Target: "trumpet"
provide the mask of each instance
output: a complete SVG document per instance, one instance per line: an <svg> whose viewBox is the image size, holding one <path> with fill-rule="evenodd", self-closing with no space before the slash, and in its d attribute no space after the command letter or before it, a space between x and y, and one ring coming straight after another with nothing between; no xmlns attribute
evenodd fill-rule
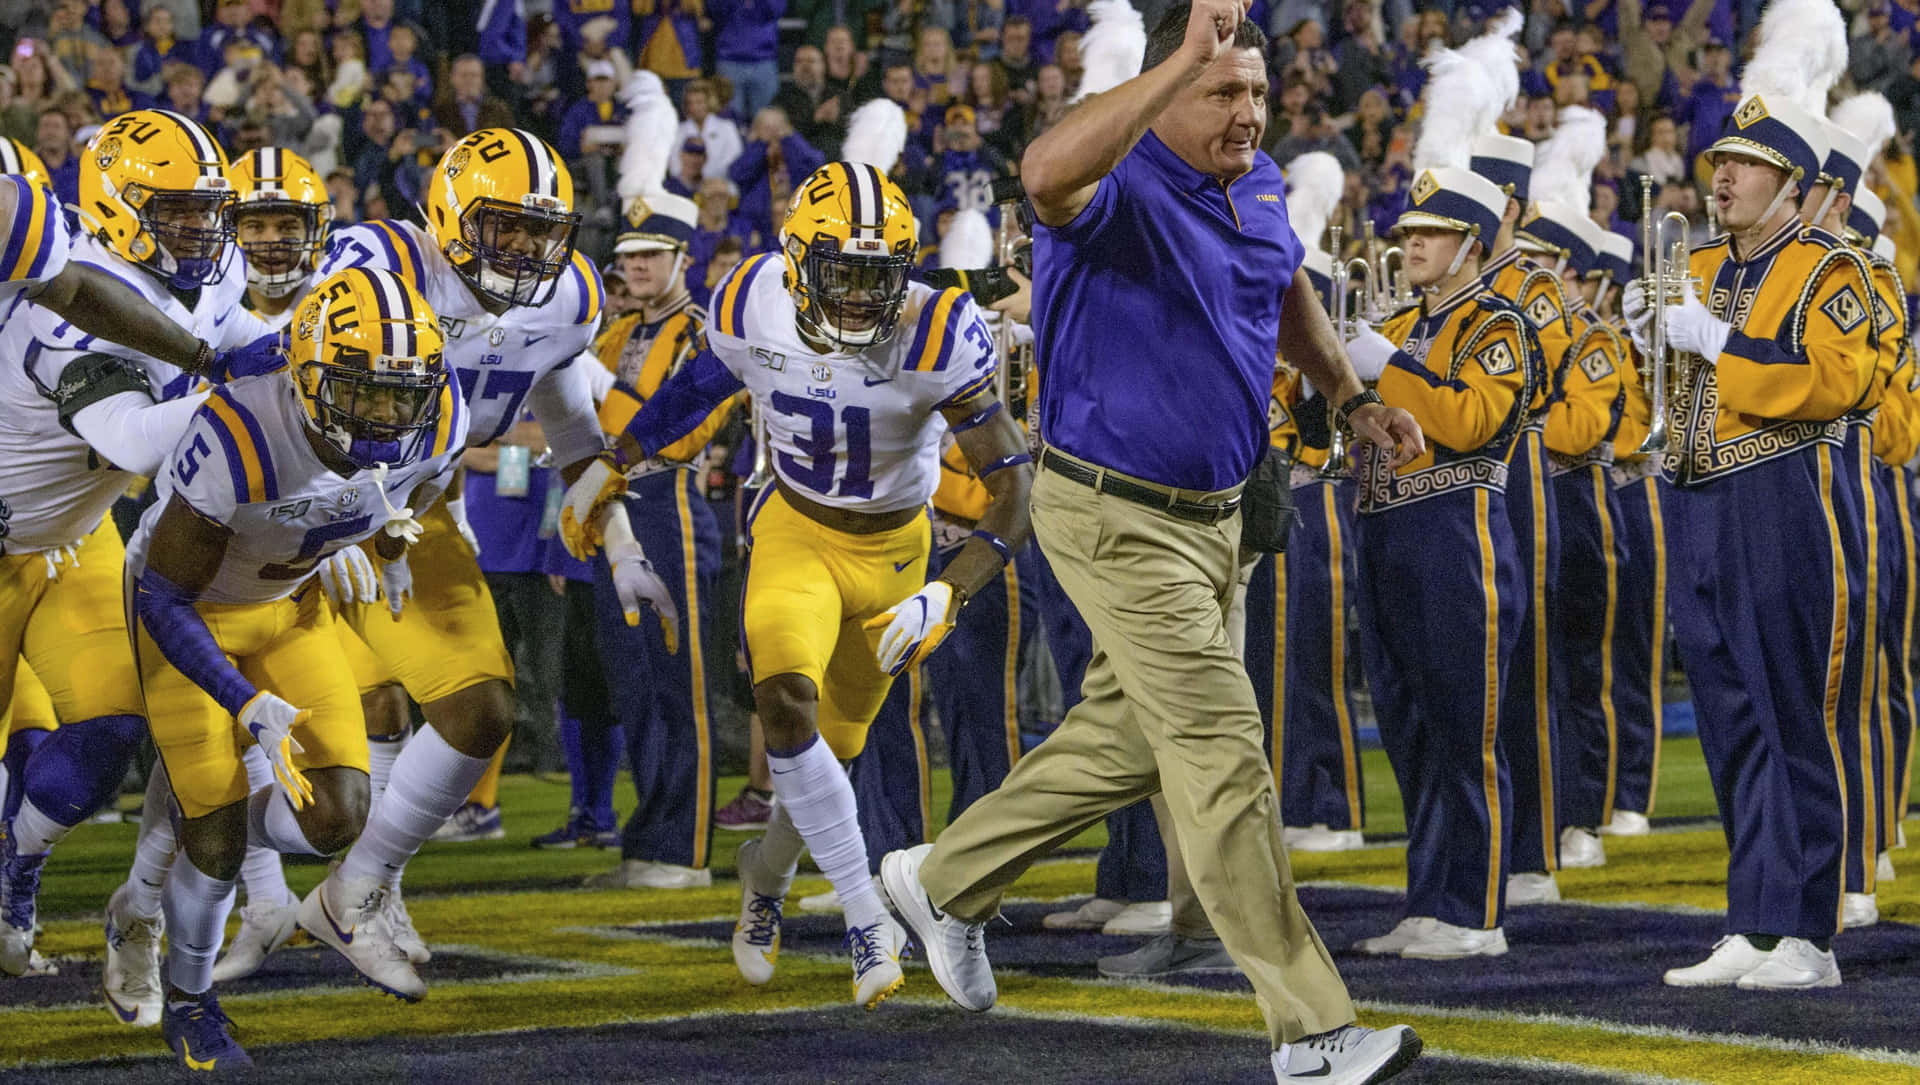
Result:
<svg viewBox="0 0 1920 1085"><path fill-rule="evenodd" d="M1682 302L1699 281L1688 273L1687 248L1688 219L1676 210L1657 217L1653 206L1653 178L1643 175L1641 233L1645 272L1640 289L1650 293L1649 357L1640 371L1650 400L1649 432L1637 452L1652 455L1662 454L1670 447L1670 405L1672 387L1685 386L1692 377L1692 366L1686 355L1669 356L1665 307Z"/></svg>
<svg viewBox="0 0 1920 1085"><path fill-rule="evenodd" d="M992 193L1001 214L995 233L995 265L1003 269L1019 269L1026 275L1030 270L1032 240L1025 226L1026 196L1018 178L995 179ZM1020 345L1014 334L1013 319L1005 314L995 314L994 329L995 348L1000 362L996 379L996 395L1016 417L1024 413L1023 406L1027 396L1032 347Z"/></svg>
<svg viewBox="0 0 1920 1085"><path fill-rule="evenodd" d="M1354 338L1362 326L1376 326L1390 314L1380 306L1380 279L1375 263L1362 256L1356 256L1341 263L1341 226L1331 226L1330 240L1337 274L1332 289L1332 311L1330 315L1337 335L1345 342ZM1347 477L1349 471L1347 434L1344 429L1333 425L1329 414L1330 427L1328 457L1318 472L1318 478L1333 480ZM1350 295L1356 273L1360 283L1358 299ZM1370 221L1367 227L1367 245L1374 246Z"/></svg>

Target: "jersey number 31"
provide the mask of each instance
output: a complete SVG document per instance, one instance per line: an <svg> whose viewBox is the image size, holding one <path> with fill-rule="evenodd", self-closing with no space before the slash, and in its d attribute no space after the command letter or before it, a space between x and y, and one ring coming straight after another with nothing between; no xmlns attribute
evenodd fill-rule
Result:
<svg viewBox="0 0 1920 1085"><path fill-rule="evenodd" d="M807 418L811 433L795 437L795 446L806 458L782 452L778 454L780 464L789 480L817 493L850 498L871 498L873 491L871 477L870 409L862 407L845 407L837 420L833 404L774 391L769 401L774 410L785 416ZM836 490L838 428L843 422L845 429L846 466Z"/></svg>

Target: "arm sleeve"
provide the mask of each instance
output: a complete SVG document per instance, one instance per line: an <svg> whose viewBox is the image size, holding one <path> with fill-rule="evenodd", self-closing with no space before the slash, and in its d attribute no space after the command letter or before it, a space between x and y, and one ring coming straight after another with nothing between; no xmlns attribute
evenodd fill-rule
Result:
<svg viewBox="0 0 1920 1085"><path fill-rule="evenodd" d="M1871 288L1851 261L1839 260L1821 279L1799 317L1804 321L1803 343L1798 351L1788 351L1784 333L1757 339L1738 327L1729 334L1725 351L1715 364L1722 408L1765 418L1819 421L1835 419L1861 402L1876 371L1878 358L1873 326Z"/></svg>
<svg viewBox="0 0 1920 1085"><path fill-rule="evenodd" d="M637 441L646 457L656 456L694 432L727 400L744 389L745 385L709 347L701 350L685 366L669 377L623 427L624 433Z"/></svg>
<svg viewBox="0 0 1920 1085"><path fill-rule="evenodd" d="M1403 351L1395 351L1377 385L1384 402L1410 411L1428 435L1451 450L1475 451L1494 437L1508 418L1524 383L1520 359L1524 348L1517 328L1503 322L1503 326L1478 344L1457 378L1448 379L1428 370Z"/></svg>
<svg viewBox="0 0 1920 1085"><path fill-rule="evenodd" d="M1568 367L1563 394L1550 406L1544 435L1547 448L1565 457L1582 455L1610 437L1618 426L1622 404L1622 381L1619 358L1605 335L1593 335L1578 360Z"/></svg>
<svg viewBox="0 0 1920 1085"><path fill-rule="evenodd" d="M194 604L194 597L150 569L139 577L134 585L136 614L169 663L211 696L228 712L236 717L259 690L240 673L221 648Z"/></svg>
<svg viewBox="0 0 1920 1085"><path fill-rule="evenodd" d="M556 465L564 467L599 454L605 447L592 399L587 367L579 364L568 364L546 372L533 386L528 395L528 404L541 426Z"/></svg>
<svg viewBox="0 0 1920 1085"><path fill-rule="evenodd" d="M155 476L169 451L179 443L206 396L197 394L156 404L145 392L125 391L107 397L78 410L69 420L73 430L109 463L132 474L147 477Z"/></svg>
<svg viewBox="0 0 1920 1085"><path fill-rule="evenodd" d="M217 350L231 350L250 345L262 337L277 335L280 329L267 324L250 311L238 308L221 327L219 340L212 344Z"/></svg>

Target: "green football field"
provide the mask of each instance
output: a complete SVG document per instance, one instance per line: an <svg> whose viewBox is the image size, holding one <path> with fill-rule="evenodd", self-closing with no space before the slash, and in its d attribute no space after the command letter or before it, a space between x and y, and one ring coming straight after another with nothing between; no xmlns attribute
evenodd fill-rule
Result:
<svg viewBox="0 0 1920 1085"><path fill-rule="evenodd" d="M310 946L285 950L223 997L250 1050L275 1080L987 1081L1017 1073L1031 1080L1263 1080L1264 1028L1243 982L1131 986L1098 979L1091 958L1132 948L1133 941L1041 931L1042 904L1090 893L1096 830L1017 885L1006 923L988 929L1002 994L995 1012L976 1018L949 1006L922 965L910 964L906 989L871 1015L852 1009L836 917L804 917L792 906L778 977L767 988L748 988L734 972L725 942L739 902L731 865L745 834L717 833L711 890L586 892L579 879L613 864L614 852L535 852L526 842L563 820L569 792L563 778L508 777L501 788L508 838L493 843L429 845L407 870L409 908L438 956L422 972L433 988L426 1001L408 1007L357 985L340 959ZM1367 1022L1408 1021L1421 1031L1428 1053L1404 1081L1920 1082L1920 1033L1907 1024L1920 987L1920 870L1880 887L1881 925L1837 939L1847 986L1804 995L1677 991L1659 985L1660 970L1697 959L1710 947L1724 902L1724 850L1696 741L1664 744L1652 837L1607 840L1607 867L1559 874L1567 904L1509 911L1510 955L1491 961L1427 964L1356 957L1344 944L1388 925L1405 869L1397 794L1380 751L1366 752L1370 848L1336 855L1294 855L1294 874ZM166 1072L159 1033L122 1027L97 1000L101 905L126 873L134 827L87 825L63 844L45 872L42 950L59 963L61 976L0 980L0 1064L17 1080L121 1080ZM311 888L324 868L298 864L287 871L296 892ZM811 875L796 882L793 900L826 887ZM935 814L945 813L947 777L935 777Z"/></svg>

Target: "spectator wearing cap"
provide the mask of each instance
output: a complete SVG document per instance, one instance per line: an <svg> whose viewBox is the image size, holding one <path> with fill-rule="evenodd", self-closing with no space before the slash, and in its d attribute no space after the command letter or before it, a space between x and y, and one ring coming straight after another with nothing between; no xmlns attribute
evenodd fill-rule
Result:
<svg viewBox="0 0 1920 1085"><path fill-rule="evenodd" d="M1677 100L1679 74L1687 71L1689 54L1707 37L1707 20L1714 7L1714 0L1618 0L1619 36L1625 78L1637 85L1642 101L1668 107ZM1682 15L1676 23L1675 13Z"/></svg>
<svg viewBox="0 0 1920 1085"><path fill-rule="evenodd" d="M563 118L558 148L564 160L573 161L603 146L585 138L590 127L622 124L626 118L626 108L613 100L616 83L616 73L613 64L606 60L593 60L585 66L587 97L573 104Z"/></svg>
<svg viewBox="0 0 1920 1085"><path fill-rule="evenodd" d="M433 109L434 122L458 138L480 129L515 126L512 108L504 101L486 93L484 64L479 56L467 54L456 59L451 66L447 85Z"/></svg>
<svg viewBox="0 0 1920 1085"><path fill-rule="evenodd" d="M700 74L700 22L704 15L704 3L700 0L633 0L633 12L639 19L636 40L636 66L657 73L672 93Z"/></svg>
<svg viewBox="0 0 1920 1085"><path fill-rule="evenodd" d="M165 7L153 7L146 12L142 35L134 53L130 85L150 95L159 95L163 90L164 70L167 64L174 61L192 63L194 55L193 44L175 38L173 12Z"/></svg>
<svg viewBox="0 0 1920 1085"><path fill-rule="evenodd" d="M674 167L664 181L664 188L672 194L693 198L700 190L707 156L705 142L695 137L684 140L679 146Z"/></svg>
<svg viewBox="0 0 1920 1085"><path fill-rule="evenodd" d="M740 194L740 213L762 239L776 236L774 215L777 209L783 210L795 184L804 179L825 162L825 157L794 131L785 113L777 107L768 106L756 114L750 134L750 141L729 169L729 177Z"/></svg>
<svg viewBox="0 0 1920 1085"><path fill-rule="evenodd" d="M985 144L977 129L975 111L964 103L947 107L934 139L936 153L931 160L924 187L941 204L950 204L957 209L976 210L994 217L991 182L1005 170L1001 157Z"/></svg>
<svg viewBox="0 0 1920 1085"><path fill-rule="evenodd" d="M1885 93L1901 75L1914 51L1910 39L1892 28L1890 16L1891 0L1870 0L1867 9L1867 30L1850 41L1848 71L1856 86L1863 90L1874 90Z"/></svg>
<svg viewBox="0 0 1920 1085"><path fill-rule="evenodd" d="M734 91L731 107L737 116L757 116L760 110L771 102L778 89L778 22L786 13L787 0L707 0L707 11L716 29L714 47L716 72L733 84Z"/></svg>
<svg viewBox="0 0 1920 1085"><path fill-rule="evenodd" d="M718 112L719 104L712 80L696 79L687 85L682 99L683 117L677 135L680 140L699 139L704 145L706 156L704 177L726 179L734 160L741 154L743 145L739 130L732 120Z"/></svg>
<svg viewBox="0 0 1920 1085"><path fill-rule="evenodd" d="M1719 136L1726 120L1733 112L1739 101L1739 89L1730 72L1731 53L1725 42L1709 36L1698 49L1699 75L1675 116L1687 129L1686 161L1693 163L1704 183L1709 170L1700 163L1700 157Z"/></svg>
<svg viewBox="0 0 1920 1085"><path fill-rule="evenodd" d="M783 83L773 103L784 111L799 134L830 159L837 156L846 133L846 122L853 109L851 85L844 81L836 83L827 77L824 53L813 45L802 45L794 52L792 76Z"/></svg>

